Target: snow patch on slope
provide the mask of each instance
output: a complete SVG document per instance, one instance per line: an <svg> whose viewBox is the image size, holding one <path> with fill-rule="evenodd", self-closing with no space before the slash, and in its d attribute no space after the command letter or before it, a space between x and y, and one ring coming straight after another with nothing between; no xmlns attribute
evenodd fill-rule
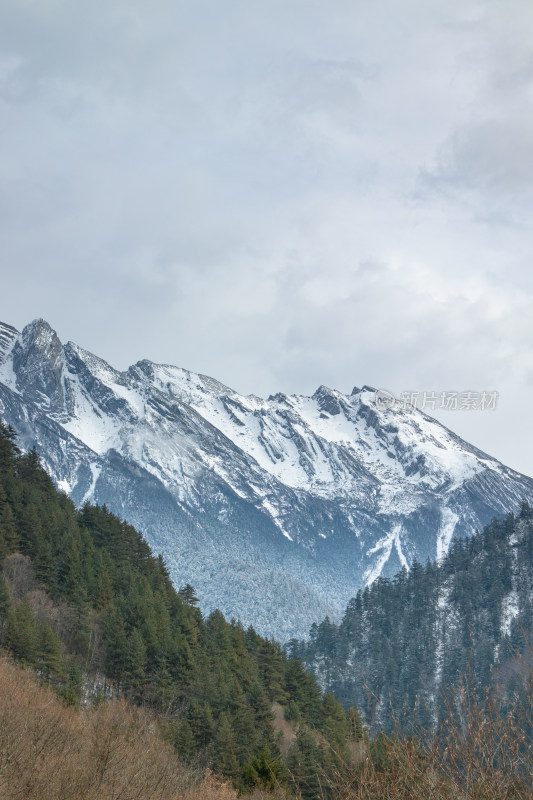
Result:
<svg viewBox="0 0 533 800"><path fill-rule="evenodd" d="M368 568L363 577L364 585L368 586L374 582L381 574L392 552L394 546L402 566L408 568L408 563L402 551L400 536L402 529L402 525L398 523L394 525L390 533L386 536L382 538L371 548L367 552L368 556L378 553L380 554L372 566Z"/></svg>
<svg viewBox="0 0 533 800"><path fill-rule="evenodd" d="M439 590L437 602L438 623L438 631L435 658L436 669L435 676L435 681L436 687L440 686L442 679L442 675L444 656L445 643L444 630L444 624L445 618L449 604L449 599L451 591L449 585L444 585Z"/></svg>
<svg viewBox="0 0 533 800"><path fill-rule="evenodd" d="M5 359L0 365L0 382L17 394L20 394L16 384L16 376L13 367L13 362L11 354L12 346Z"/></svg>
<svg viewBox="0 0 533 800"><path fill-rule="evenodd" d="M451 509L444 507L441 511L441 525L437 535L437 560L440 561L445 557L448 552L455 528L459 518Z"/></svg>
<svg viewBox="0 0 533 800"><path fill-rule="evenodd" d="M270 516L275 524L287 539L294 541L292 537L284 528L279 518L279 513L275 506L272 505L267 499L263 499L262 506L267 512Z"/></svg>
<svg viewBox="0 0 533 800"><path fill-rule="evenodd" d="M13 369L13 365L12 352L19 335L15 329L0 323L0 382L5 384L9 388L16 393L19 394L16 383L16 376Z"/></svg>
<svg viewBox="0 0 533 800"><path fill-rule="evenodd" d="M62 422L62 427L81 441L88 447L96 453L103 454L112 447L119 446L121 424L117 419L107 415L92 402L83 389L77 375L70 375L69 382L72 390L73 406L73 416L66 422Z"/></svg>
<svg viewBox="0 0 533 800"><path fill-rule="evenodd" d="M509 636L511 631L511 626L513 619L519 614L519 600L517 592L513 589L502 601L502 614L501 631L503 636Z"/></svg>
<svg viewBox="0 0 533 800"><path fill-rule="evenodd" d="M81 505L92 500L94 493L97 481L100 475L101 471L101 467L94 464L90 464L90 467L92 475L91 483L89 487L82 500Z"/></svg>

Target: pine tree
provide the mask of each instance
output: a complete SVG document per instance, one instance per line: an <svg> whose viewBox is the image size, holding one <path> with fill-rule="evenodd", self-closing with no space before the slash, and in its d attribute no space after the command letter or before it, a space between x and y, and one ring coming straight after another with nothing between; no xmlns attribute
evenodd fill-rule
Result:
<svg viewBox="0 0 533 800"><path fill-rule="evenodd" d="M331 693L327 692L324 696L323 701L323 705L325 720L323 730L328 743L332 745L334 749L339 752L343 750L350 735L350 729L349 720L344 710L340 704Z"/></svg>
<svg viewBox="0 0 533 800"><path fill-rule="evenodd" d="M38 512L38 506L33 498L28 498L26 503L23 507L18 524L20 547L21 552L33 558L36 554L39 543L42 538L43 534L41 518Z"/></svg>
<svg viewBox="0 0 533 800"><path fill-rule="evenodd" d="M11 601L8 587L4 577L0 571L0 632L1 632L5 618L9 610L11 605Z"/></svg>
<svg viewBox="0 0 533 800"><path fill-rule="evenodd" d="M272 709L266 692L259 681L255 681L251 686L248 694L250 706L253 708L256 724L264 725L272 719Z"/></svg>
<svg viewBox="0 0 533 800"><path fill-rule="evenodd" d="M172 737L173 743L180 758L186 762L190 761L194 756L196 749L196 744L194 735L191 727L187 719L183 718L173 725L172 732Z"/></svg>
<svg viewBox="0 0 533 800"><path fill-rule="evenodd" d="M177 594L180 600L187 605L192 606L198 606L199 600L192 586L188 582L185 586L178 590Z"/></svg>
<svg viewBox="0 0 533 800"><path fill-rule="evenodd" d="M362 719L357 707L351 706L348 711L348 716L350 725L351 733L351 737L357 742L362 741L364 737L364 729Z"/></svg>
<svg viewBox="0 0 533 800"><path fill-rule="evenodd" d="M126 634L124 628L124 623L122 614L115 604L111 604L106 610L102 617L105 645L106 649L105 666L107 675L112 679L119 681L123 678L127 669L127 662L128 658Z"/></svg>
<svg viewBox="0 0 533 800"><path fill-rule="evenodd" d="M113 596L113 584L108 569L103 567L98 577L97 583L96 600L96 607L99 611L104 609L112 602Z"/></svg>
<svg viewBox="0 0 533 800"><path fill-rule="evenodd" d="M79 547L77 541L77 532L72 528L65 536L59 562L58 575L58 585L60 590L71 598L75 597L79 592L82 584L82 568Z"/></svg>
<svg viewBox="0 0 533 800"><path fill-rule="evenodd" d="M79 664L76 658L71 658L67 667L67 683L60 693L63 698L68 705L77 706L79 703L81 698L83 685L83 675Z"/></svg>
<svg viewBox="0 0 533 800"><path fill-rule="evenodd" d="M530 505L528 501L524 498L521 503L518 518L520 520L524 520L529 521L533 520L533 509Z"/></svg>
<svg viewBox="0 0 533 800"><path fill-rule="evenodd" d="M193 698L189 705L186 716L195 737L198 748L205 748L211 741L214 730L214 724L212 710L207 702L200 702L197 698Z"/></svg>
<svg viewBox="0 0 533 800"><path fill-rule="evenodd" d="M323 778L320 762L320 751L311 732L304 726L300 726L295 742L291 746L288 755L288 768L292 783L296 786L304 800L315 800L323 795L321 777Z"/></svg>
<svg viewBox="0 0 533 800"><path fill-rule="evenodd" d="M249 789L260 787L268 791L272 791L287 783L287 773L279 757L273 757L268 743L265 743L259 753L255 755L248 761L243 770L243 782L245 787Z"/></svg>
<svg viewBox="0 0 533 800"><path fill-rule="evenodd" d="M138 628L135 628L130 635L128 645L128 658L126 678L127 685L137 699L142 697L144 687L146 679L146 649L142 635Z"/></svg>
<svg viewBox="0 0 533 800"><path fill-rule="evenodd" d="M114 690L125 690L131 700L149 705L178 721L168 724L169 735L185 759L199 758L204 767L209 763L243 789L242 768L246 765L248 784L269 787L281 779L278 752L271 723L273 701L289 702L302 723L322 727L328 737L327 720L335 718L335 707L328 716L316 681L294 659L289 663L279 644L260 637L251 627L245 632L239 622L227 623L219 610L204 621L193 588L188 584L178 593L173 587L163 560L154 557L138 532L103 508L86 505L78 512L67 497L56 492L40 464L36 451L20 457L0 430L0 458L10 468L0 472L0 550L9 584L0 576L0 643L10 648L17 659L35 667L44 681L49 681L69 704L79 704L84 684L84 670L102 672L115 683ZM34 603L43 602L38 617L43 618L54 605L50 620L61 614L60 641L50 624L38 624L26 594L37 587ZM27 555L16 554L20 544Z"/></svg>
<svg viewBox="0 0 533 800"><path fill-rule="evenodd" d="M17 606L11 608L8 612L6 634L6 642L14 657L26 664L34 664L36 660L38 649L39 633L37 623L28 599L24 597Z"/></svg>
<svg viewBox="0 0 533 800"><path fill-rule="evenodd" d="M240 770L236 755L237 748L234 733L227 715L222 714L218 722L214 739L214 753L213 764L215 772L231 778L235 780L239 774Z"/></svg>
<svg viewBox="0 0 533 800"><path fill-rule="evenodd" d="M13 428L0 420L0 475L13 475L15 468L16 459L20 452L19 448L16 444L16 434Z"/></svg>
<svg viewBox="0 0 533 800"><path fill-rule="evenodd" d="M282 702L286 699L286 694L283 686L284 682L284 674L285 660L281 652L280 646L276 642L258 637L259 641L255 649L256 657L258 661L260 673L262 681L268 692L270 700Z"/></svg>
<svg viewBox="0 0 533 800"><path fill-rule="evenodd" d="M57 581L56 580L56 563L51 542L43 536L38 542L35 551L34 561L35 567L35 575L38 581L44 583L50 592L55 593Z"/></svg>
<svg viewBox="0 0 533 800"><path fill-rule="evenodd" d="M17 472L20 478L32 485L47 496L52 496L57 493L53 483L49 475L42 467L40 458L34 445L27 453L20 456L17 460Z"/></svg>
<svg viewBox="0 0 533 800"><path fill-rule="evenodd" d="M17 533L15 520L11 506L7 501L2 505L0 505L0 559L3 559L7 555L16 551L18 544L19 538Z"/></svg>
<svg viewBox="0 0 533 800"><path fill-rule="evenodd" d="M245 763L263 738L261 729L259 729L251 708L248 705L244 704L232 715L233 729L236 745L236 755L238 760L241 764Z"/></svg>
<svg viewBox="0 0 533 800"><path fill-rule="evenodd" d="M60 641L48 623L41 626L37 659L37 665L43 677L49 682L60 683L64 682L66 677Z"/></svg>

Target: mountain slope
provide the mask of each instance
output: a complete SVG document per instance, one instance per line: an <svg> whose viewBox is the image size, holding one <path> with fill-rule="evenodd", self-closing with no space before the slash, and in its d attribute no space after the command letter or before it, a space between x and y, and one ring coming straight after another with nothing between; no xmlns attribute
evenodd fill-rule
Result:
<svg viewBox="0 0 533 800"><path fill-rule="evenodd" d="M312 627L308 641L290 643L289 650L314 671L321 684L347 706L357 703L366 710L368 723L392 729L398 721L408 725L415 720L427 726L437 713L444 717L449 693L466 677L479 690L498 682L512 695L528 679L533 661L531 638L533 631L533 509L524 501L517 517L510 513L502 520L494 520L473 538L454 541L447 556L439 563L415 564L410 571L400 573L391 581L381 578L368 589L358 592L348 605L341 624L337 626L327 619Z"/></svg>
<svg viewBox="0 0 533 800"><path fill-rule="evenodd" d="M175 583L193 582L206 612L216 603L224 613L254 624L260 631L284 639L305 633L312 622L328 614L336 618L356 589L381 575L392 575L411 561L444 556L454 535L470 535L493 517L515 507L523 497L533 498L533 481L501 465L418 410L377 409L372 388L354 389L350 396L321 386L312 397L277 395L265 399L240 395L214 379L174 367L141 360L122 373L71 342L63 346L47 322L36 320L19 333L9 326L0 326L0 415L17 430L23 447L36 446L56 483L79 505L87 500L105 505L141 530L153 548L164 555Z"/></svg>
<svg viewBox="0 0 533 800"><path fill-rule="evenodd" d="M31 668L69 704L89 705L118 697L152 710L168 740L174 743L182 759L233 780L238 789L285 784L290 777L284 765L301 759L300 735L311 728L324 746L316 748L314 769L329 781L338 775L331 758L332 747L346 762L362 732L357 710L345 713L339 703L319 690L318 685L296 660L287 658L279 644L260 637L251 627L246 630L237 622L227 623L219 610L204 618L198 608L193 588L187 585L178 591L172 586L163 560L154 558L140 533L105 509L87 504L80 510L55 488L34 450L19 455L12 430L0 423L0 653L7 649L18 662ZM0 708L1 729L0 744L0 797L5 797L4 769L6 762L22 768L17 748L5 751L5 721ZM284 746L282 764L275 709L283 720L285 710L300 722L292 726L293 739ZM100 792L99 797L124 797L116 786L110 794ZM148 785L134 797L153 797ZM7 691L0 669L0 698ZM290 779L298 788L299 778L293 774Z"/></svg>

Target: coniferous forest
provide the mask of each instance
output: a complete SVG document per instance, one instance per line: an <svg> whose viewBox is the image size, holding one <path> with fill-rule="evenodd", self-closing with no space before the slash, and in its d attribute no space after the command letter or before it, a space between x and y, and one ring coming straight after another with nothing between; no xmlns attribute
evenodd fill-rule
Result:
<svg viewBox="0 0 533 800"><path fill-rule="evenodd" d="M478 694L501 683L509 694L518 691L532 668L533 596L533 511L525 500L517 516L511 513L503 520L495 520L472 538L454 540L447 556L439 563L428 561L424 566L415 562L409 571L404 569L391 580L381 577L351 599L339 626L326 619L312 626L308 641L290 641L288 650L314 671L320 683L346 705L357 704L372 727L390 731L400 724L405 731L414 724L426 728L445 715L450 696L465 679Z"/></svg>
<svg viewBox="0 0 533 800"><path fill-rule="evenodd" d="M527 633L532 629L533 511L524 503L518 516L494 522L474 539L456 542L442 564L417 565L390 581L381 579L352 600L339 627L326 620L312 629L309 642L291 642L288 656L280 646L216 612L204 619L192 586L173 587L162 559L153 555L138 531L103 508L86 504L80 509L56 489L34 451L19 452L12 429L0 423L0 713L0 797L26 800L76 798L231 800L237 796L343 800L474 798L481 800L531 797L531 657ZM357 706L368 715L365 728ZM500 687L486 694L483 687Z"/></svg>
<svg viewBox="0 0 533 800"><path fill-rule="evenodd" d="M341 764L351 762L354 745L363 735L356 709L345 710L331 694L323 692L298 660L286 656L278 643L260 637L251 627L245 631L237 621L227 622L218 610L204 620L198 608L194 590L189 584L176 592L161 558L154 557L138 532L104 508L86 505L78 511L67 497L57 491L34 450L22 455L18 450L13 432L4 425L0 426L0 643L19 662L31 668L70 705L97 703L120 697L158 713L164 737L173 744L182 762L208 768L231 782L240 790L288 785L305 797L316 797L318 774L324 786Z"/></svg>

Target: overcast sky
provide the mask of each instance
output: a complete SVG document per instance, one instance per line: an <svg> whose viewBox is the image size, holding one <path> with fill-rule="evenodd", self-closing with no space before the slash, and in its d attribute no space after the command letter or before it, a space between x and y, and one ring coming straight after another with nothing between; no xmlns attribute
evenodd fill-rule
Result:
<svg viewBox="0 0 533 800"><path fill-rule="evenodd" d="M47 319L63 341L73 340L122 369L144 357L210 374L243 393L313 392L321 383L346 391L366 383L395 391L497 390L501 395L496 412L442 412L439 418L465 438L517 469L533 475L533 7L531 0L224 0L92 0L0 0L0 319L20 329L35 316Z"/></svg>

